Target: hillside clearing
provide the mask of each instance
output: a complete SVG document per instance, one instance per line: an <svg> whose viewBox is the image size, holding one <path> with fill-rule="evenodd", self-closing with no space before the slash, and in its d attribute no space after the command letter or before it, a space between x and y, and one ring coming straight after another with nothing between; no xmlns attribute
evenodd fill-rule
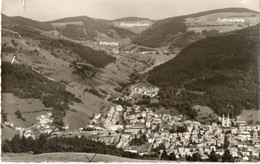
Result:
<svg viewBox="0 0 260 164"><path fill-rule="evenodd" d="M25 128L29 127L37 123L36 117L42 114L46 113L47 112L42 110L45 109L46 109L40 100L38 99L29 98L23 99L13 95L12 93L2 93L2 108L7 114L8 112L7 119L9 123L9 121L13 123L14 123L15 126L17 126ZM22 115L26 120L27 121L22 121L20 118L19 120L15 114L15 113L18 109L22 114Z"/></svg>

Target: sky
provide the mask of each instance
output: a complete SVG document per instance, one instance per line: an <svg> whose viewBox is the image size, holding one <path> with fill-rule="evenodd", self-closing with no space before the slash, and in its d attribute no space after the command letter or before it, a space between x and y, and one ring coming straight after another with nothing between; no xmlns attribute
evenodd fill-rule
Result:
<svg viewBox="0 0 260 164"><path fill-rule="evenodd" d="M260 11L259 6L259 0L0 0L2 3L2 9L1 13L3 13L9 16L21 16L32 19L40 21L48 21L62 18L66 17L81 16L83 15L95 18L110 19L108 20L119 18L132 16L148 18L153 19L161 19L176 16L189 14L208 10L224 8L235 7L242 7L250 9L257 11Z"/></svg>

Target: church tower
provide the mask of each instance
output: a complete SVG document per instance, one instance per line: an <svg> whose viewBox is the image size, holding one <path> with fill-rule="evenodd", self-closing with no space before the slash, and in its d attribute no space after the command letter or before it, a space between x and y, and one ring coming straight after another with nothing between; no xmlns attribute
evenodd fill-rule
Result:
<svg viewBox="0 0 260 164"><path fill-rule="evenodd" d="M226 119L223 113L222 122L222 126L225 127L229 127L230 125L229 113Z"/></svg>
<svg viewBox="0 0 260 164"><path fill-rule="evenodd" d="M225 118L223 113L222 122L222 126L225 126Z"/></svg>
<svg viewBox="0 0 260 164"><path fill-rule="evenodd" d="M229 113L228 115L226 123L226 126L229 127L229 121L230 123L229 117Z"/></svg>

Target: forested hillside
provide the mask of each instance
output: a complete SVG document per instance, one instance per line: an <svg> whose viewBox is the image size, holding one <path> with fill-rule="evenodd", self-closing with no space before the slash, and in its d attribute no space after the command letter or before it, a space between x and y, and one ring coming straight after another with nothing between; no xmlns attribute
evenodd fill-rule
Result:
<svg viewBox="0 0 260 164"><path fill-rule="evenodd" d="M175 91L171 92L169 90L176 90L176 88L185 88L194 91L201 91L207 93L192 99L191 104L209 105L217 114L228 113L232 115L238 115L243 108L247 109L258 108L258 72L259 32L259 25L248 28L233 32L216 37L210 37L196 42L183 49L178 56L164 64L157 67L151 71L148 81L154 84L162 87L161 92L167 92L168 101L174 101L174 97ZM189 96L190 94L184 96Z"/></svg>
<svg viewBox="0 0 260 164"><path fill-rule="evenodd" d="M88 63L91 64L96 67L104 67L110 63L115 61L116 60L115 57L110 56L108 55L103 51L97 51L89 47L73 42L66 40L59 39L57 40L49 39L47 40L43 40L42 43L43 48L45 48L49 50L56 48L61 48L67 50L68 50L77 54Z"/></svg>

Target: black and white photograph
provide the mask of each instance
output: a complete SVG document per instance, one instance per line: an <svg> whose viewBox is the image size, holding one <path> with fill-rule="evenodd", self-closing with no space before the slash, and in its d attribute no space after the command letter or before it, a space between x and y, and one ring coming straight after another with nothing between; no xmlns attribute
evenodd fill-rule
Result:
<svg viewBox="0 0 260 164"><path fill-rule="evenodd" d="M245 162L256 163L260 162L260 112L259 108L260 46L260 0L0 0L1 6L1 162L52 163L63 162L85 163L96 162L109 163L113 162L156 163L165 162L169 163L212 162Z"/></svg>

